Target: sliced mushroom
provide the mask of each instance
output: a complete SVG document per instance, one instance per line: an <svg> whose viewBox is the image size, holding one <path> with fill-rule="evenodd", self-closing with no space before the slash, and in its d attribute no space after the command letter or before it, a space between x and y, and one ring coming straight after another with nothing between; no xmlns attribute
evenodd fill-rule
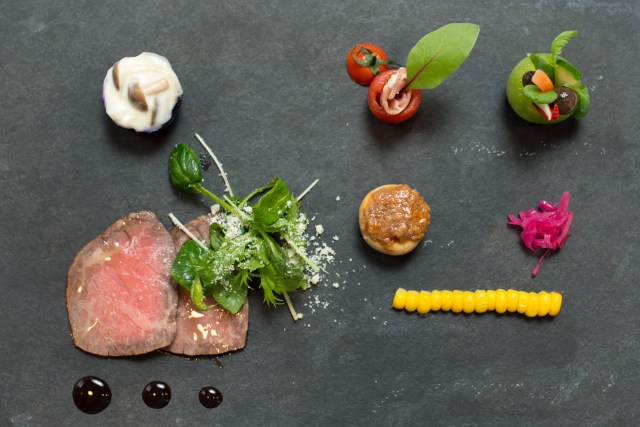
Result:
<svg viewBox="0 0 640 427"><path fill-rule="evenodd" d="M164 91L169 88L169 81L165 78L146 84L142 89L145 95L151 95L159 93Z"/></svg>
<svg viewBox="0 0 640 427"><path fill-rule="evenodd" d="M148 111L148 106L145 95L138 82L136 82L129 86L128 93L128 97L132 105L136 108L142 111Z"/></svg>
<svg viewBox="0 0 640 427"><path fill-rule="evenodd" d="M118 90L120 89L119 74L119 61L114 64L114 65L112 69L112 77L115 88Z"/></svg>
<svg viewBox="0 0 640 427"><path fill-rule="evenodd" d="M155 98L151 114L151 120L150 125L152 128L155 124L155 122L157 115L159 106L157 98L156 100Z"/></svg>

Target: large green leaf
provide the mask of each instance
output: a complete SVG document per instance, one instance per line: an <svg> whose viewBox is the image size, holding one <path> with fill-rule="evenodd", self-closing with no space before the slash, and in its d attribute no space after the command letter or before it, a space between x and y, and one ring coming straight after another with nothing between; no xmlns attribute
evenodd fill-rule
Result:
<svg viewBox="0 0 640 427"><path fill-rule="evenodd" d="M450 23L426 35L411 49L406 62L408 89L432 89L438 86L460 67L472 50L479 34L480 29L478 25L466 23Z"/></svg>

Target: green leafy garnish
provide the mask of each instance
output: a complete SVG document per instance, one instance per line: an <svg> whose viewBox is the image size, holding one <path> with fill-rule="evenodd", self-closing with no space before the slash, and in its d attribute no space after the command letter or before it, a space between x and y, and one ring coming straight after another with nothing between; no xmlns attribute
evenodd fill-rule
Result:
<svg viewBox="0 0 640 427"><path fill-rule="evenodd" d="M205 297L210 294L220 306L232 313L237 313L243 305L253 279L259 280L267 304L275 306L283 301L279 298L289 292L307 287L306 268L319 272L319 267L308 258L305 248L308 242L304 234L308 224L307 216L299 211L299 202L290 192L284 181L278 177L244 197L219 197L202 186L203 179L198 157L190 147L180 143L173 150L169 158L169 170L171 181L178 189L191 193L204 195L220 205L224 211L223 220L212 224L209 230L210 244L189 240L184 243L177 255L171 270L171 275L177 283L189 291L194 305L201 310L206 310ZM254 206L250 200L259 196Z"/></svg>
<svg viewBox="0 0 640 427"><path fill-rule="evenodd" d="M523 93L528 99L537 104L551 104L556 100L558 95L555 91L541 92L539 88L535 84L531 84L523 87Z"/></svg>
<svg viewBox="0 0 640 427"><path fill-rule="evenodd" d="M535 54L528 54L528 56L531 60L535 68L536 69L540 69L545 72L549 78L553 81L555 81L555 63L550 62L548 56L546 56Z"/></svg>
<svg viewBox="0 0 640 427"><path fill-rule="evenodd" d="M480 29L478 25L466 23L450 23L424 36L410 51L406 62L408 89L432 89L438 86L460 67L470 53L476 42Z"/></svg>
<svg viewBox="0 0 640 427"><path fill-rule="evenodd" d="M199 187L203 180L201 169L198 157L194 151L184 144L179 144L171 151L169 163L171 181L173 185L182 191L195 194L200 193Z"/></svg>
<svg viewBox="0 0 640 427"><path fill-rule="evenodd" d="M586 116L590 109L590 101L588 91L586 85L579 84L567 85L576 92L578 96L576 108L575 109L573 115L576 119L581 119Z"/></svg>
<svg viewBox="0 0 640 427"><path fill-rule="evenodd" d="M556 37L553 41L551 45L551 55L554 66L557 59L561 53L563 48L567 45L570 39L577 36L578 32L574 30L572 31L567 31L563 32Z"/></svg>

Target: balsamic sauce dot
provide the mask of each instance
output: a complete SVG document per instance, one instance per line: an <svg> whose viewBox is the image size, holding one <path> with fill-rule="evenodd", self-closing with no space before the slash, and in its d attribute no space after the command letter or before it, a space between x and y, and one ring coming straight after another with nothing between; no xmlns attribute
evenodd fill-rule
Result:
<svg viewBox="0 0 640 427"><path fill-rule="evenodd" d="M218 406L222 403L223 399L222 393L216 388L212 386L208 386L201 389L199 393L199 400L202 405L207 408L214 408Z"/></svg>
<svg viewBox="0 0 640 427"><path fill-rule="evenodd" d="M72 394L75 405L83 412L90 414L96 414L102 411L108 407L111 401L112 394L109 385L103 380L97 377L91 376L85 376L76 382Z"/></svg>
<svg viewBox="0 0 640 427"><path fill-rule="evenodd" d="M142 394L142 399L147 406L154 409L161 409L168 405L171 399L171 390L168 384L161 381L152 381L144 387Z"/></svg>

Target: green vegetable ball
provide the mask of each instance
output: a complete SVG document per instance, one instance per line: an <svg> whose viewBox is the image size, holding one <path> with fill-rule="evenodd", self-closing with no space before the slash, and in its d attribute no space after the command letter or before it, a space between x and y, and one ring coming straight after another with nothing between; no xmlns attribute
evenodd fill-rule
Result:
<svg viewBox="0 0 640 427"><path fill-rule="evenodd" d="M514 111L522 118L532 123L541 124L555 124L563 121L572 116L572 114L559 115L557 119L550 121L544 118L536 109L531 100L526 97L523 93L523 86L522 79L524 74L529 71L535 71L535 67L532 61L529 57L524 57L513 69L508 79L506 89L507 96L509 103ZM546 57L550 57L550 54L540 54L537 56Z"/></svg>

